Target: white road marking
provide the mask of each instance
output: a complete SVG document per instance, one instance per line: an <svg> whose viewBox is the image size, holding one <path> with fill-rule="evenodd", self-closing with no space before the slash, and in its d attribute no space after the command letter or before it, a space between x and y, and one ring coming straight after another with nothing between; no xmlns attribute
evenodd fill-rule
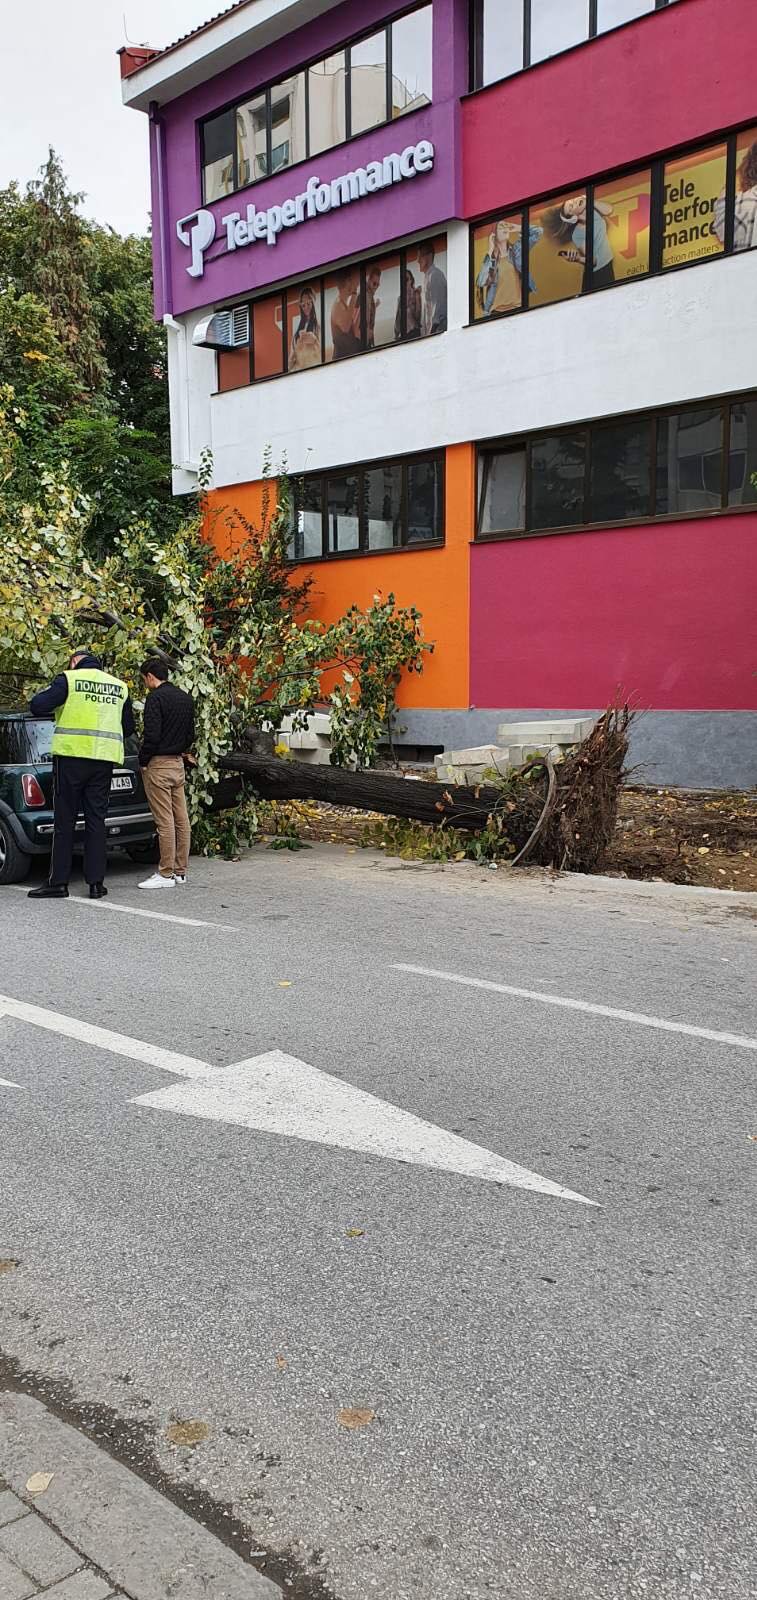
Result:
<svg viewBox="0 0 757 1600"><path fill-rule="evenodd" d="M129 1059L143 1063L186 1078L206 1077L215 1071L210 1064L143 1041L137 1040L87 1022L5 996L0 994L0 1018L5 1015L57 1034Z"/></svg>
<svg viewBox="0 0 757 1600"><path fill-rule="evenodd" d="M21 1086L14 1082L0 1078L0 1086L9 1088L20 1089Z"/></svg>
<svg viewBox="0 0 757 1600"><path fill-rule="evenodd" d="M144 907L127 906L109 899L91 900L82 896L70 895L67 903L94 909L119 912L134 916L162 921L190 927L207 928L233 933L240 930L232 926L160 912ZM10 887L24 894L29 892L20 885L11 885Z"/></svg>
<svg viewBox="0 0 757 1600"><path fill-rule="evenodd" d="M231 1066L209 1078L136 1097L133 1104L247 1128L444 1171L590 1205L596 1203L557 1184L295 1058L276 1050Z"/></svg>
<svg viewBox="0 0 757 1600"><path fill-rule="evenodd" d="M392 968L402 972L503 994L552 1006L588 1013L645 1027L707 1040L715 1043L757 1051L757 1038L680 1023L661 1018L546 993L405 963L395 963Z"/></svg>

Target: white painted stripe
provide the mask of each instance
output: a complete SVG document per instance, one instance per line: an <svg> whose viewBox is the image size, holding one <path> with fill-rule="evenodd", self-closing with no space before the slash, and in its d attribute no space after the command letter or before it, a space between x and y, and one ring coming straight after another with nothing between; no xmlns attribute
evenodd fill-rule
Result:
<svg viewBox="0 0 757 1600"><path fill-rule="evenodd" d="M68 903L89 908L123 913L129 915L191 927L202 928L210 928L231 933L239 931L236 927L213 922L160 912L143 907L133 907L114 901L110 898L95 900L76 895L69 895ZM28 890L19 885L9 886L22 894L28 894ZM165 891L153 891L159 893Z"/></svg>
<svg viewBox="0 0 757 1600"><path fill-rule="evenodd" d="M757 1051L757 1039L724 1031L713 1030L652 1016L504 984L404 963L395 963L393 969L411 974L507 995L556 1007L573 1010L626 1022L635 1025L707 1040L715 1043Z"/></svg>
<svg viewBox="0 0 757 1600"><path fill-rule="evenodd" d="M14 1082L0 1078L0 1086L9 1088L20 1089L21 1086Z"/></svg>
<svg viewBox="0 0 757 1600"><path fill-rule="evenodd" d="M136 1105L242 1127L457 1174L593 1206L592 1201L502 1157L280 1051L271 1051L191 1084L177 1085L135 1098Z"/></svg>
<svg viewBox="0 0 757 1600"><path fill-rule="evenodd" d="M153 1066L170 1073L187 1078L202 1078L215 1070L207 1063L143 1041L137 1040L98 1026L0 994L0 1018L5 1015L51 1032L138 1062Z"/></svg>

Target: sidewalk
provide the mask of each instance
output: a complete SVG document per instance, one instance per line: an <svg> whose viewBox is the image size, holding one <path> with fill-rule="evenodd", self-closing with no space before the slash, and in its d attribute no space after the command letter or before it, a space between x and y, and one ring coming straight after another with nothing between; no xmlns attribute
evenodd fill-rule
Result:
<svg viewBox="0 0 757 1600"><path fill-rule="evenodd" d="M0 1393L0 1600L28 1600L39 1595L49 1600L211 1600L281 1600L281 1590L198 1524L75 1429L51 1415L41 1403L24 1394ZM34 1495L26 1489L27 1482L37 1474L53 1474L45 1491Z"/></svg>

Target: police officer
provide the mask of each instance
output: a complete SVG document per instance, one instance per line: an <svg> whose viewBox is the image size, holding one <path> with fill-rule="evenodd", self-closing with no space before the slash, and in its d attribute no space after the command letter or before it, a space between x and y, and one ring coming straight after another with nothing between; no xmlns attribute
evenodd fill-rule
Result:
<svg viewBox="0 0 757 1600"><path fill-rule="evenodd" d="M71 657L69 670L57 676L49 687L33 696L30 709L33 715L44 716L54 712L56 725L52 743L54 775L54 837L49 881L28 893L30 898L66 898L71 871L76 823L80 811L84 817L84 867L90 898L97 899L108 894L103 882L106 868L106 818L114 766L124 763L124 740L134 732L134 718L127 685L113 674L103 671L101 660L87 649L76 650Z"/></svg>

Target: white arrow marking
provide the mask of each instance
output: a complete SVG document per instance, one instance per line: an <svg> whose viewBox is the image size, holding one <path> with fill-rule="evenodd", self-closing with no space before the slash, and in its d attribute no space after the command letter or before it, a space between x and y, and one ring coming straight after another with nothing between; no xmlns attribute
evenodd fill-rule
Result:
<svg viewBox="0 0 757 1600"><path fill-rule="evenodd" d="M128 1037L74 1018L4 996L0 994L0 1016L7 1015L40 1028L129 1059L157 1067L165 1071L189 1078L203 1077L215 1071L209 1064L164 1048Z"/></svg>
<svg viewBox="0 0 757 1600"><path fill-rule="evenodd" d="M238 1126L450 1172L589 1205L595 1203L493 1153L278 1050L236 1064L212 1076L135 1098L133 1104Z"/></svg>

